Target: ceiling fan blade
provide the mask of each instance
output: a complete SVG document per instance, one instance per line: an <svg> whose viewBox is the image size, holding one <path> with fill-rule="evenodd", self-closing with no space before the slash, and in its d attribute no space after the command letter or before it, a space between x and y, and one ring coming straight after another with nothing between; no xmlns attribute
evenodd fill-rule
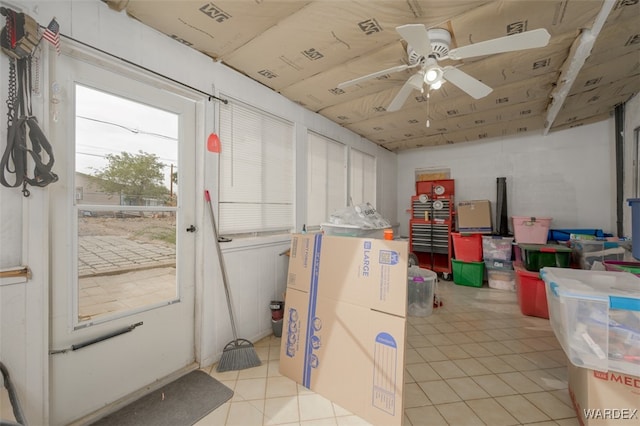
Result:
<svg viewBox="0 0 640 426"><path fill-rule="evenodd" d="M542 28L534 30L498 38L461 47L449 50L448 58L456 60L499 53L547 46L550 39L550 35L546 29Z"/></svg>
<svg viewBox="0 0 640 426"><path fill-rule="evenodd" d="M341 83L337 85L337 88L342 89L365 81L379 77L384 75L401 71L405 70L412 67L412 66L404 64L406 65L401 65L379 71L363 76L347 81Z"/></svg>
<svg viewBox="0 0 640 426"><path fill-rule="evenodd" d="M421 90L423 82L423 77L421 73L416 73L409 78L404 84L394 98L387 108L387 112L393 112L399 110L403 106L410 94L412 90Z"/></svg>
<svg viewBox="0 0 640 426"><path fill-rule="evenodd" d="M443 76L446 81L448 81L466 92L475 99L479 99L484 97L491 93L493 89L466 73L452 66L448 66L443 69Z"/></svg>
<svg viewBox="0 0 640 426"><path fill-rule="evenodd" d="M395 28L396 30L411 47L420 55L426 58L432 52L430 40L427 29L423 24L407 24Z"/></svg>

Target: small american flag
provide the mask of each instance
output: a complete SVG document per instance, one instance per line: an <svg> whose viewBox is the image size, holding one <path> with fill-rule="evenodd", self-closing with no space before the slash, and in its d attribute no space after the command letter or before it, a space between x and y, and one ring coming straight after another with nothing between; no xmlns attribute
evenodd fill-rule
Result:
<svg viewBox="0 0 640 426"><path fill-rule="evenodd" d="M60 27L55 18L53 18L49 24L45 29L43 34L43 38L49 42L55 47L57 54L60 54Z"/></svg>

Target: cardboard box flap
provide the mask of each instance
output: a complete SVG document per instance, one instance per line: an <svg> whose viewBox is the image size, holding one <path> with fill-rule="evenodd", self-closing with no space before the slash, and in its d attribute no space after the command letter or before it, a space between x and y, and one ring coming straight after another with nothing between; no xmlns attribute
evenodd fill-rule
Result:
<svg viewBox="0 0 640 426"><path fill-rule="evenodd" d="M319 277L322 283L318 288L319 297L338 300L402 317L406 317L407 290L408 243L404 241L328 236L322 238L322 252L320 260Z"/></svg>
<svg viewBox="0 0 640 426"><path fill-rule="evenodd" d="M403 386L405 324L404 319L341 302L332 302L326 311L318 310L319 317L328 316L327 321L322 321L322 328L316 335L320 342L319 347L314 351L316 367L311 369L311 381L313 390L359 415L373 424L389 424L392 418L402 418L403 414L402 390ZM325 347L322 343L326 337L330 337L333 348Z"/></svg>
<svg viewBox="0 0 640 426"><path fill-rule="evenodd" d="M295 289L308 292L311 290L312 286L316 284L318 275L320 258L320 251L322 240L322 234L293 234L292 236L289 260L289 264L287 280L287 289Z"/></svg>

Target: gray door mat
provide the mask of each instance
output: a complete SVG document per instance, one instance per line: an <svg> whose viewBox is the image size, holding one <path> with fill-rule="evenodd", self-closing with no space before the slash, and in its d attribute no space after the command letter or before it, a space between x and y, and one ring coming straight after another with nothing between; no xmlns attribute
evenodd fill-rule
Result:
<svg viewBox="0 0 640 426"><path fill-rule="evenodd" d="M223 404L233 396L233 391L203 371L195 370L160 388L144 396L119 410L104 417L93 423L94 426L173 426L192 425Z"/></svg>

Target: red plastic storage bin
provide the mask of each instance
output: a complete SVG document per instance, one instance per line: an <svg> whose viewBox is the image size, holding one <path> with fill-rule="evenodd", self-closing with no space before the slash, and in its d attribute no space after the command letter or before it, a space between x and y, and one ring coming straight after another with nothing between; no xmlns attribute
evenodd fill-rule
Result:
<svg viewBox="0 0 640 426"><path fill-rule="evenodd" d="M521 311L523 315L532 316L549 319L549 315L545 285L544 281L540 277L538 272L531 272L526 269L521 261L514 261L513 265L516 272L516 285L518 301Z"/></svg>
<svg viewBox="0 0 640 426"><path fill-rule="evenodd" d="M482 234L452 233L454 253L455 259L465 262L479 262L483 260Z"/></svg>

